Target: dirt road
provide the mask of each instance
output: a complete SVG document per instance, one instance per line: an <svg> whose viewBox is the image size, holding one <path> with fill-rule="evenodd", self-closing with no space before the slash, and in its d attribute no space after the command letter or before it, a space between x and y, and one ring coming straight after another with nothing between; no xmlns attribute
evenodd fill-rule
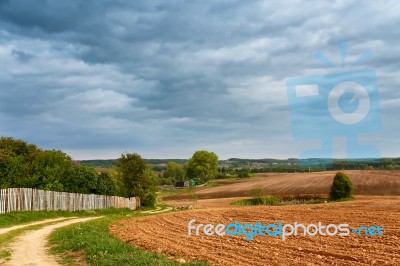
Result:
<svg viewBox="0 0 400 266"><path fill-rule="evenodd" d="M5 228L1 228L0 231L0 235L3 234L16 230L30 226L43 224L45 223L49 223L64 220L75 218L76 217L68 217L70 218L63 217L59 217L61 218L48 219L36 222L29 223Z"/></svg>
<svg viewBox="0 0 400 266"><path fill-rule="evenodd" d="M29 232L17 238L15 242L9 246L12 252L11 260L3 265L12 266L33 265L42 266L42 265L51 266L60 265L54 257L48 255L46 246L48 237L55 229L76 223L89 221L95 219L102 218L100 217L92 217L88 218L81 218L71 219L41 228L41 229Z"/></svg>

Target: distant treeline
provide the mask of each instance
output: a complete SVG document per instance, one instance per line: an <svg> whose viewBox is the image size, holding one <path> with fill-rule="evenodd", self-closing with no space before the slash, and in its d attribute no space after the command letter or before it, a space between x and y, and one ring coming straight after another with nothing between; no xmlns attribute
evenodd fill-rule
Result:
<svg viewBox="0 0 400 266"><path fill-rule="evenodd" d="M111 168L114 164L116 160L117 159L108 159L104 160L80 160L79 162L82 164L93 167L98 168ZM175 162L182 165L188 162L188 160L186 159L143 159L145 160L147 164L155 166L160 164L160 169L165 170L166 168L166 164L169 162Z"/></svg>
<svg viewBox="0 0 400 266"><path fill-rule="evenodd" d="M253 173L270 172L299 172L312 170L313 171L336 170L390 170L400 170L400 158L365 159L355 159L351 160L337 159L332 160L330 159L317 158L304 160L300 160L295 158L283 159L272 159L268 158L264 159L251 159L231 158L227 160L219 160L218 162L221 170L237 169L239 170L243 169ZM186 159L145 159L146 163L152 166L154 171L164 171L167 169L166 165L170 162L175 162L182 165L186 164L189 161ZM111 168L116 160L112 159L107 160L83 160L79 163L89 166L99 168Z"/></svg>

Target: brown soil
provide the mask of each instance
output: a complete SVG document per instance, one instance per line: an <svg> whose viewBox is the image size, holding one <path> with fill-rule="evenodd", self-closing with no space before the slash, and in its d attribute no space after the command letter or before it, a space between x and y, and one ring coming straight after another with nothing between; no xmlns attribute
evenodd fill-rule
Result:
<svg viewBox="0 0 400 266"><path fill-rule="evenodd" d="M304 173L272 173L258 174L257 177L238 180L220 180L220 186L211 187L198 189L196 193L198 199L207 199L237 197L247 197L251 195L251 190L257 187L261 187L264 193L273 195L286 194L328 194L336 171L324 171L326 172ZM362 171L358 170L350 171L343 171L348 175L352 182L355 195L400 195L400 171ZM169 195L163 199L168 204L172 200L190 199L188 193Z"/></svg>
<svg viewBox="0 0 400 266"><path fill-rule="evenodd" d="M120 239L133 245L152 251L161 252L173 257L188 260L205 260L214 265L400 265L400 197L361 197L354 201L313 205L236 207L214 208L179 212L135 219L120 220L111 225L110 231ZM358 236L351 234L346 237L334 236L330 237L316 236L293 236L283 241L280 237L256 236L252 241L246 241L244 237L214 236L207 236L203 233L199 236L188 236L188 222L192 219L196 219L196 223L227 224L236 221L242 223L255 223L260 221L264 224L281 222L293 224L295 222L306 224L321 222L326 225L331 223L335 224L348 223L350 229L364 225L378 225L384 228L384 236Z"/></svg>

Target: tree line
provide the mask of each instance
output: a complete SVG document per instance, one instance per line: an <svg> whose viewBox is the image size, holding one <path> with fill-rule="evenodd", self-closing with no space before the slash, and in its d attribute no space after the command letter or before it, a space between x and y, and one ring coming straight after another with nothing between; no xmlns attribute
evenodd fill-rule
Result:
<svg viewBox="0 0 400 266"><path fill-rule="evenodd" d="M45 150L23 140L14 139L10 137L0 137L0 188L25 187L47 190L91 194L97 194L130 197L135 196L140 197L143 206L154 206L156 199L156 190L163 179L178 181L191 179L196 182L203 183L210 179L215 178L218 172L218 158L216 154L208 151L198 151L183 165L173 162L169 162L163 176L156 175L153 170L138 153L126 153L113 162L111 171L99 172L93 167L75 161L61 150Z"/></svg>
<svg viewBox="0 0 400 266"><path fill-rule="evenodd" d="M121 195L120 189L121 185L118 180L108 173L98 173L94 168L74 162L70 156L59 150L46 150L38 148L36 145L30 144L22 140L18 140L8 137L0 137L0 188L21 187L33 188L56 191L60 191L80 193L88 193L108 195Z"/></svg>

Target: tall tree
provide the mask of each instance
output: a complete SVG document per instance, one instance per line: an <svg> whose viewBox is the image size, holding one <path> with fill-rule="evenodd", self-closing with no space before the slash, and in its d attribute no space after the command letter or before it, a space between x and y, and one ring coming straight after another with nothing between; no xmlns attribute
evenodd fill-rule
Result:
<svg viewBox="0 0 400 266"><path fill-rule="evenodd" d="M117 172L117 176L119 176L125 186L127 196L140 196L141 204L145 206L154 206L156 199L155 191L156 193L156 183L155 177L152 172L150 168L146 165L145 161L139 154L136 153L132 154L122 154L120 158L116 161L115 166Z"/></svg>
<svg viewBox="0 0 400 266"><path fill-rule="evenodd" d="M196 151L190 159L187 165L187 173L188 177L193 178L199 178L205 181L215 178L218 172L218 157L215 153L204 150L199 150L201 151Z"/></svg>

